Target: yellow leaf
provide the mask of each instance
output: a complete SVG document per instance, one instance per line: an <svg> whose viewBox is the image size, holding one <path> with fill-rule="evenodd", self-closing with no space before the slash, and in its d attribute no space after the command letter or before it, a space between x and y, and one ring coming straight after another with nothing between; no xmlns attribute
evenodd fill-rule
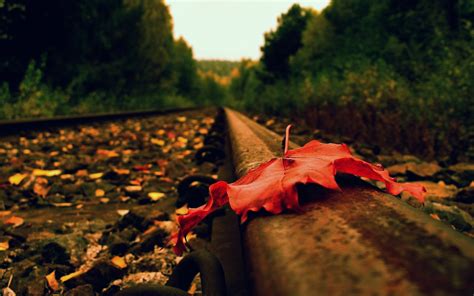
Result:
<svg viewBox="0 0 474 296"><path fill-rule="evenodd" d="M54 291L60 290L59 289L60 287L58 281L56 280L55 271L54 271L47 275L46 274L46 279L49 287Z"/></svg>
<svg viewBox="0 0 474 296"><path fill-rule="evenodd" d="M0 251L5 251L9 249L9 242L8 240L6 241L0 242Z"/></svg>
<svg viewBox="0 0 474 296"><path fill-rule="evenodd" d="M98 197L103 197L105 195L105 191L101 189L97 189L95 192L95 196Z"/></svg>
<svg viewBox="0 0 474 296"><path fill-rule="evenodd" d="M208 133L208 129L204 128L200 128L198 131L199 133L203 135L207 135Z"/></svg>
<svg viewBox="0 0 474 296"><path fill-rule="evenodd" d="M190 241L190 240L198 238L196 237L198 236L194 233L191 232L187 234L186 237L186 241Z"/></svg>
<svg viewBox="0 0 474 296"><path fill-rule="evenodd" d="M105 174L102 173L93 173L89 175L89 178L94 180L99 179Z"/></svg>
<svg viewBox="0 0 474 296"><path fill-rule="evenodd" d="M74 204L68 202L65 202L61 203L52 203L53 206L61 208L64 207L70 207Z"/></svg>
<svg viewBox="0 0 474 296"><path fill-rule="evenodd" d="M188 213L188 209L186 205L180 208L176 209L175 213L178 215L186 215Z"/></svg>
<svg viewBox="0 0 474 296"><path fill-rule="evenodd" d="M151 141L152 144L160 146L164 146L165 145L165 141L160 139L152 138Z"/></svg>
<svg viewBox="0 0 474 296"><path fill-rule="evenodd" d="M121 216L124 216L128 214L130 211L131 210L125 209L119 209L118 211L117 209L117 213Z"/></svg>
<svg viewBox="0 0 474 296"><path fill-rule="evenodd" d="M22 174L18 173L12 176L8 179L11 184L15 185L19 185L24 178L27 177L27 174Z"/></svg>
<svg viewBox="0 0 474 296"><path fill-rule="evenodd" d="M157 201L165 196L165 194L160 192L150 192L149 194L148 192L148 197L153 201Z"/></svg>
<svg viewBox="0 0 474 296"><path fill-rule="evenodd" d="M99 199L101 203L106 204L111 200L108 198L102 197L104 198L101 198Z"/></svg>
<svg viewBox="0 0 474 296"><path fill-rule="evenodd" d="M125 261L123 257L116 256L111 259L111 263L115 266L121 269L123 269L127 267L127 263Z"/></svg>
<svg viewBox="0 0 474 296"><path fill-rule="evenodd" d="M182 123L186 121L186 117L184 116L179 116L181 117L177 117L177 121Z"/></svg>
<svg viewBox="0 0 474 296"><path fill-rule="evenodd" d="M162 135L163 135L167 132L165 130L161 129L156 132L156 133L161 136Z"/></svg>
<svg viewBox="0 0 474 296"><path fill-rule="evenodd" d="M56 176L61 174L63 172L60 170L50 170L34 169L32 174L35 176L42 176L51 177Z"/></svg>
<svg viewBox="0 0 474 296"><path fill-rule="evenodd" d="M85 272L82 271L77 271L72 273L61 277L60 280L63 283L71 279L79 276Z"/></svg>
<svg viewBox="0 0 474 296"><path fill-rule="evenodd" d="M179 142L183 144L187 144L188 140L186 138L182 137L179 137L177 138L178 142Z"/></svg>

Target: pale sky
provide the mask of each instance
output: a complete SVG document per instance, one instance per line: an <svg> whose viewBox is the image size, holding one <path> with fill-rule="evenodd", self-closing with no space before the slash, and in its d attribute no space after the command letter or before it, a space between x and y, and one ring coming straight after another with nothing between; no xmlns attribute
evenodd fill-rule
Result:
<svg viewBox="0 0 474 296"><path fill-rule="evenodd" d="M288 10L293 3L298 3L304 7L311 7L320 11L329 4L330 0L297 1L275 0L260 0L254 1L246 0L165 0L170 8L174 24L174 33L176 37L182 36L193 48L195 59L217 59L238 60L245 58L258 59L260 55L260 48L264 43L263 33L275 28L277 23L277 17Z"/></svg>

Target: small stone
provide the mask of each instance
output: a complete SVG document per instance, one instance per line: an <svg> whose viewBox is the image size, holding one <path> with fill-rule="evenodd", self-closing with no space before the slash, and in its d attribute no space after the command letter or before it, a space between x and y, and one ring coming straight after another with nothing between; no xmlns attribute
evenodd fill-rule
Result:
<svg viewBox="0 0 474 296"><path fill-rule="evenodd" d="M134 248L133 248L132 253L134 252L133 251L137 252L148 252L153 251L155 246L158 246L163 247L164 245L164 241L167 236L167 232L162 229L158 228L145 236L140 244Z"/></svg>
<svg viewBox="0 0 474 296"><path fill-rule="evenodd" d="M108 286L110 282L123 276L124 272L120 269L114 266L108 262L100 262L95 265L89 270L87 272L80 276L83 280L91 285L95 291L99 292L103 289Z"/></svg>
<svg viewBox="0 0 474 296"><path fill-rule="evenodd" d="M474 187L470 187L472 186L464 188L458 192L455 198L455 201L472 204L474 203Z"/></svg>
<svg viewBox="0 0 474 296"><path fill-rule="evenodd" d="M42 247L41 254L44 262L47 263L55 264L68 265L70 259L69 255L64 247L55 242L51 242Z"/></svg>
<svg viewBox="0 0 474 296"><path fill-rule="evenodd" d="M409 182L407 183L419 184L424 186L427 192L424 200L433 201L440 201L450 199L454 199L458 191L457 187L453 185L447 185L442 182L435 183L430 181L420 181L416 182Z"/></svg>
<svg viewBox="0 0 474 296"><path fill-rule="evenodd" d="M435 175L440 172L442 168L435 162L428 163L426 162L420 163L410 162L406 162L408 163L398 164L394 165L387 168L391 175L406 175L411 180L416 180L432 178Z"/></svg>
<svg viewBox="0 0 474 296"><path fill-rule="evenodd" d="M95 293L93 288L92 285L88 284L84 285L81 285L74 288L68 291L63 295L67 296L95 296Z"/></svg>
<svg viewBox="0 0 474 296"><path fill-rule="evenodd" d="M428 213L433 214L437 214L441 219L450 223L459 230L463 231L467 231L471 230L474 226L474 219L470 215L470 214L460 209L456 206L449 206L434 202L427 202L425 205L425 209Z"/></svg>

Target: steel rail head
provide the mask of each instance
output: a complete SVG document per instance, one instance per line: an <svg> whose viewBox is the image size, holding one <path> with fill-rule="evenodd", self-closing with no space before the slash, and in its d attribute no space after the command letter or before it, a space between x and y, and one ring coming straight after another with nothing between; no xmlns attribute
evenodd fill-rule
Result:
<svg viewBox="0 0 474 296"><path fill-rule="evenodd" d="M14 134L23 131L47 129L53 127L62 127L80 124L85 124L93 122L98 122L125 119L137 117L156 116L179 112L189 111L199 109L197 108L173 108L171 109L146 110L119 112L91 114L81 115L59 116L48 118L19 119L15 120L0 120L0 137Z"/></svg>
<svg viewBox="0 0 474 296"><path fill-rule="evenodd" d="M307 186L299 189L299 195L302 213L289 212L276 216L260 215L250 220L244 227L244 245L252 288L255 295L445 295L471 295L474 291L474 240L459 233L443 223L432 218L395 197L386 194L355 178L343 178L339 182L343 190L339 192L326 190L316 186ZM234 164L237 176L243 176L248 170L273 157L281 155L281 137L271 132L241 114L226 108Z"/></svg>

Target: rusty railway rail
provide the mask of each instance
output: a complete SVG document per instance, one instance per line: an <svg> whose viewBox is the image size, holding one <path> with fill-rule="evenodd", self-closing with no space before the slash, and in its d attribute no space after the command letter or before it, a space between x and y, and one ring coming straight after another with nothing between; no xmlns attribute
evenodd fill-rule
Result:
<svg viewBox="0 0 474 296"><path fill-rule="evenodd" d="M161 115L197 109L195 108L174 108L170 109L144 110L124 112L104 113L83 115L61 116L49 118L26 119L12 120L0 120L0 137L9 135L28 130L34 130L47 129L53 127L62 127L95 122L99 122L123 119L138 117L143 117Z"/></svg>
<svg viewBox="0 0 474 296"><path fill-rule="evenodd" d="M275 216L258 215L242 226L243 243L251 290L253 295L447 295L472 295L474 291L474 240L457 232L444 223L437 221L393 196L384 193L361 181L351 178L343 178L340 182L343 192L333 192L314 187L307 187L300 191L303 213L287 213ZM240 177L260 163L281 154L281 137L259 125L241 114L226 108L232 152L236 176Z"/></svg>

